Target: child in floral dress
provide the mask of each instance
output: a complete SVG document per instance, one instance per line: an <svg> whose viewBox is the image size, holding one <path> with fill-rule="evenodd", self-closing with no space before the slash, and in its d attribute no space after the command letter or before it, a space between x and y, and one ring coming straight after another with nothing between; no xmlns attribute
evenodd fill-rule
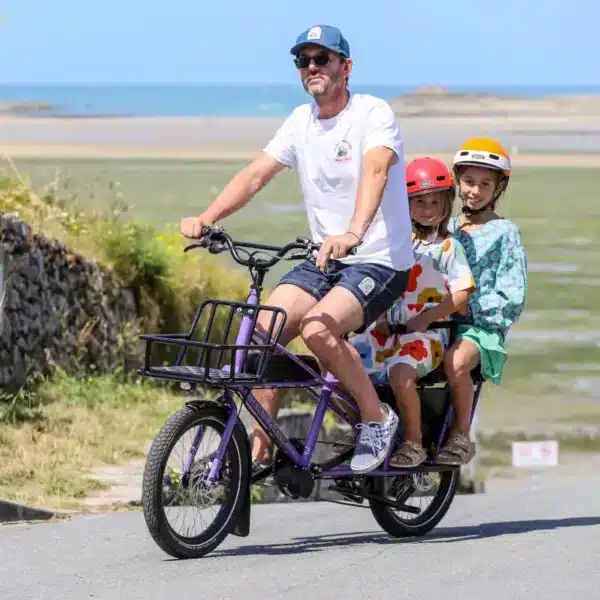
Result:
<svg viewBox="0 0 600 600"><path fill-rule="evenodd" d="M470 372L479 365L482 377L495 383L500 383L506 358L504 343L507 332L518 319L524 308L527 289L527 262L518 227L510 221L499 216L495 211L496 204L508 185L511 169L509 154L497 141L486 138L473 138L464 143L456 154L453 162L455 179L459 187L459 195L463 203L462 214L450 220L449 229L453 237L461 243L476 282L476 289L469 299L468 310L473 325L460 326L456 341L445 356L444 363L454 406L454 423L447 442L435 459L438 463L460 465L466 464L474 457L475 449L468 436L470 427L474 393Z"/></svg>
<svg viewBox="0 0 600 600"><path fill-rule="evenodd" d="M413 224L413 248L415 259L406 291L391 308L364 332L353 337L349 340L361 355L365 367L376 384L389 382L394 392L398 409L402 417L404 439L390 459L390 465L397 468L418 466L427 458L421 437L421 403L416 387L416 379L428 374L441 364L448 343L447 330L426 330L431 322L446 319L452 314L465 307L475 284L461 245L447 233L447 225L451 215L455 190L450 171L443 162L432 158L419 158L408 164L406 170L407 187ZM409 334L390 334L389 326L396 323L406 324Z"/></svg>

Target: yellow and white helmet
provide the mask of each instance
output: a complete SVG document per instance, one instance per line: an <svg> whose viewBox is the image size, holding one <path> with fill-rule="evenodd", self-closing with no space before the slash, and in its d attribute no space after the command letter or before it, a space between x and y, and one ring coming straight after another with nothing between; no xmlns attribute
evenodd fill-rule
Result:
<svg viewBox="0 0 600 600"><path fill-rule="evenodd" d="M509 154L500 143L490 138L481 137L477 138L472 138L463 143L455 155L453 161L453 169L456 174L456 168L460 166L479 166L491 168L500 171L508 180L511 172L511 164Z"/></svg>

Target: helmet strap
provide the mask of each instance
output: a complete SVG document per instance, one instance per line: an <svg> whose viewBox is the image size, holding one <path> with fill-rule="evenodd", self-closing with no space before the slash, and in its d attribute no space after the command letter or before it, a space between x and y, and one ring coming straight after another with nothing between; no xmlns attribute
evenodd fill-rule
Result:
<svg viewBox="0 0 600 600"><path fill-rule="evenodd" d="M494 210L496 202L497 200L493 199L485 205L477 209L470 208L467 204L463 202L463 206L462 207L461 212L467 216L470 216L480 214L488 210Z"/></svg>
<svg viewBox="0 0 600 600"><path fill-rule="evenodd" d="M489 210L494 210L498 199L505 190L507 186L507 182L508 178L502 174L499 179L496 189L490 201L485 205L477 209L470 208L463 199L463 205L461 211L467 217L483 213Z"/></svg>

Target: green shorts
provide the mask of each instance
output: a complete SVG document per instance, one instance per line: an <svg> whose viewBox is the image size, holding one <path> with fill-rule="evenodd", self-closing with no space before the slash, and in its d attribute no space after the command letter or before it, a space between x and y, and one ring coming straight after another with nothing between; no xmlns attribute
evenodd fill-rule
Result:
<svg viewBox="0 0 600 600"><path fill-rule="evenodd" d="M461 325L458 329L456 338L469 340L477 346L480 356L480 368L482 376L485 380L490 380L496 384L500 384L507 356L504 346L504 337L499 331L489 331L470 325Z"/></svg>

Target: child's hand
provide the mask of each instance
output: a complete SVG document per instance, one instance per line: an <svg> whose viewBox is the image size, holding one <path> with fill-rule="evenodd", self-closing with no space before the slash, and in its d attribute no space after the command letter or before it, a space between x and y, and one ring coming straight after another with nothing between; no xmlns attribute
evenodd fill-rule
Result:
<svg viewBox="0 0 600 600"><path fill-rule="evenodd" d="M428 311L425 311L409 320L407 324L407 330L411 332L425 332L433 321L430 315L428 315Z"/></svg>
<svg viewBox="0 0 600 600"><path fill-rule="evenodd" d="M382 335L389 336L390 334L386 313L384 313L378 317L375 323L374 330Z"/></svg>

